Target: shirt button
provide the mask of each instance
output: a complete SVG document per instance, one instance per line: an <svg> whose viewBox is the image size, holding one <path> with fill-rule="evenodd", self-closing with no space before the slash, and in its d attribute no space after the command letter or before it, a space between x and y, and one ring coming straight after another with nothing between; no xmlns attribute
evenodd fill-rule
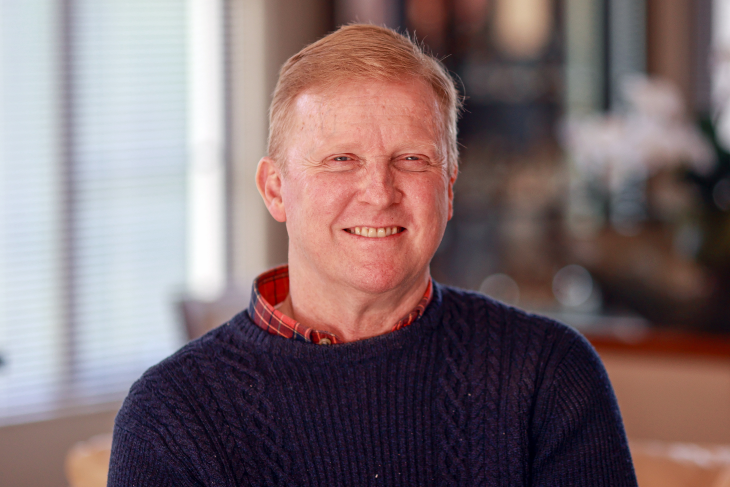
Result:
<svg viewBox="0 0 730 487"><path fill-rule="evenodd" d="M330 339L325 337L325 338L320 339L318 343L320 345L329 345L333 342Z"/></svg>

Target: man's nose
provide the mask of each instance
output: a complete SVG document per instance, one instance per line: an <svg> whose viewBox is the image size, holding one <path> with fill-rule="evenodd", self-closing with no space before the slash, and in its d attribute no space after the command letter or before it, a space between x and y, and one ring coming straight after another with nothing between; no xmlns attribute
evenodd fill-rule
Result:
<svg viewBox="0 0 730 487"><path fill-rule="evenodd" d="M361 190L361 199L365 202L374 206L382 208L386 208L393 204L398 203L401 197L401 193L397 187L394 168L387 162L379 162L376 164L370 164L366 165L363 187Z"/></svg>

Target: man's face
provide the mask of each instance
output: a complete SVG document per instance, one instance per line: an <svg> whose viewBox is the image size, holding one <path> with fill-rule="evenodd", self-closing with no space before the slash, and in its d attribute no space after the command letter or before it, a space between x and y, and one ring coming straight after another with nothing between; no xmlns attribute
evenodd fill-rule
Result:
<svg viewBox="0 0 730 487"><path fill-rule="evenodd" d="M442 238L447 221L451 218L454 175L448 173L446 155L447 148L438 129L439 113L436 100L430 87L420 81L406 84L375 82L359 82L343 86L333 93L306 92L298 97L292 114L294 122L285 148L285 175L280 177L280 204L268 207L276 219L286 221L289 237L289 265L315 285L344 286L374 294L412 286L429 274L428 265Z"/></svg>

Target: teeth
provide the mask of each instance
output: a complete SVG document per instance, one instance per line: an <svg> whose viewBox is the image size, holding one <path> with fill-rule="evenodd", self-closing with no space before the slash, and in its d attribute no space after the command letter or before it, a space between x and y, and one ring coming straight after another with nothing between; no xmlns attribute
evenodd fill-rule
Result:
<svg viewBox="0 0 730 487"><path fill-rule="evenodd" d="M371 238L381 238L396 234L398 233L398 226L392 227L377 228L371 227L355 227L347 231L353 234Z"/></svg>

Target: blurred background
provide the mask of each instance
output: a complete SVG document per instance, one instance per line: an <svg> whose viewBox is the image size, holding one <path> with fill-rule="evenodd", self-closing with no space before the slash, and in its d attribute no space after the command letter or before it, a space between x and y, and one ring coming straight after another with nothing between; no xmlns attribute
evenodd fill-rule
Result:
<svg viewBox="0 0 730 487"><path fill-rule="evenodd" d="M252 182L257 162L265 154L268 105L280 64L305 45L346 22L360 21L386 25L412 34L443 61L465 94L465 112L460 122L461 166L455 189L455 213L431 267L438 281L483 292L512 305L552 316L580 329L600 352L616 389L637 465L665 473L643 477L642 486L669 485L695 468L687 485L730 485L730 445L730 423L730 0L0 0L0 486L73 485L87 458L103 465L106 438L76 443L111 430L114 415L133 380L189 340L247 306L251 280L263 270L286 260L286 230L269 217Z"/></svg>

